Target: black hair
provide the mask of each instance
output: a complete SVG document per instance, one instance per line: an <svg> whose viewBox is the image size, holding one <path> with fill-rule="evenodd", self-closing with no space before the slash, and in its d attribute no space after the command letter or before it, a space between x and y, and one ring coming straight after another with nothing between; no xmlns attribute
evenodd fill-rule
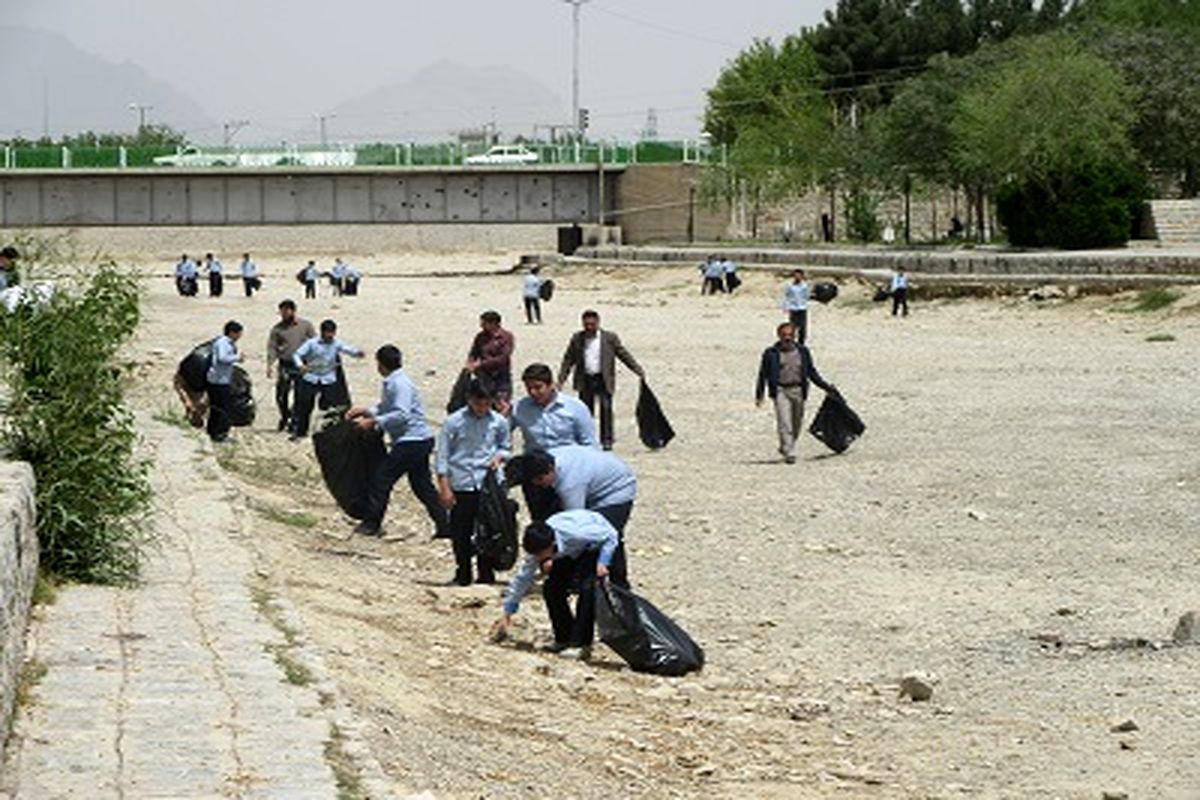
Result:
<svg viewBox="0 0 1200 800"><path fill-rule="evenodd" d="M499 324L502 319L501 315L498 312L491 310L483 312L480 316L480 321Z"/></svg>
<svg viewBox="0 0 1200 800"><path fill-rule="evenodd" d="M536 521L526 527L522 539L522 547L526 553L537 554L554 545L555 541L554 531L546 522Z"/></svg>
<svg viewBox="0 0 1200 800"><path fill-rule="evenodd" d="M534 363L527 366L522 372L521 379L523 382L534 381L549 383L554 383L554 378L552 370L548 365L541 363Z"/></svg>
<svg viewBox="0 0 1200 800"><path fill-rule="evenodd" d="M397 346L390 344L385 344L377 349L375 356L378 363L390 371L400 368L402 364L402 354Z"/></svg>
<svg viewBox="0 0 1200 800"><path fill-rule="evenodd" d="M325 319L320 324L319 328L321 333L330 332L337 332L337 323L332 319Z"/></svg>
<svg viewBox="0 0 1200 800"><path fill-rule="evenodd" d="M12 260L20 259L19 251L13 246L5 246L0 252L0 256Z"/></svg>
<svg viewBox="0 0 1200 800"><path fill-rule="evenodd" d="M205 259L211 259L213 258L213 254L210 252L211 253L206 253Z"/></svg>
<svg viewBox="0 0 1200 800"><path fill-rule="evenodd" d="M485 399L490 401L492 398L492 394L484 384L475 377L469 381L466 394L469 399Z"/></svg>
<svg viewBox="0 0 1200 800"><path fill-rule="evenodd" d="M235 320L231 320L225 323L223 331L224 335L228 336L233 333L238 333L242 331L243 327L241 323Z"/></svg>
<svg viewBox="0 0 1200 800"><path fill-rule="evenodd" d="M282 310L283 309L287 308L295 311L297 307L295 302L290 299L285 299L278 304L278 308Z"/></svg>
<svg viewBox="0 0 1200 800"><path fill-rule="evenodd" d="M776 331L777 335L781 333L785 327L789 327L794 328L793 324L790 322L783 322L777 325Z"/></svg>
<svg viewBox="0 0 1200 800"><path fill-rule="evenodd" d="M599 319L600 315L597 311L590 309L583 311L581 318L583 319L594 318Z"/></svg>
<svg viewBox="0 0 1200 800"><path fill-rule="evenodd" d="M555 467L555 458L548 452L540 449L531 451L525 454L525 477L527 480L545 475L552 471Z"/></svg>

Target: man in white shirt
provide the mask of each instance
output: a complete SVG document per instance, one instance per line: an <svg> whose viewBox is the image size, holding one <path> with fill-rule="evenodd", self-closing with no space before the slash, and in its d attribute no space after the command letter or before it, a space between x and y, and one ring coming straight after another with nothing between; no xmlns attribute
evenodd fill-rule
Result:
<svg viewBox="0 0 1200 800"><path fill-rule="evenodd" d="M319 277L319 273L314 260L309 260L302 272L302 279L305 289L305 299L315 299L317 296L317 282Z"/></svg>
<svg viewBox="0 0 1200 800"><path fill-rule="evenodd" d="M599 400L600 438L603 449L611 450L614 440L612 400L615 389L615 361L619 360L641 378L645 379L645 372L632 355L623 345L616 333L600 329L600 315L590 308L582 313L582 330L573 335L564 354L558 377L559 389L574 371L573 385L580 400L595 414L596 401Z"/></svg>
<svg viewBox="0 0 1200 800"><path fill-rule="evenodd" d="M793 273L793 281L786 287L782 302L782 308L793 327L797 342L803 345L806 341L807 327L807 311L810 294L809 286L806 280L806 275L804 269L795 269Z"/></svg>
<svg viewBox="0 0 1200 800"><path fill-rule="evenodd" d="M240 268L246 298L247 297L252 297L254 292L262 286L258 277L258 269L256 265L250 258L250 253L244 253Z"/></svg>
<svg viewBox="0 0 1200 800"><path fill-rule="evenodd" d="M539 276L540 267L534 266L524 280L522 292L527 324L541 324L540 294L543 281Z"/></svg>
<svg viewBox="0 0 1200 800"><path fill-rule="evenodd" d="M724 264L721 259L711 254L701 268L703 276L703 281L701 295L708 294L725 293L724 277L725 273Z"/></svg>
<svg viewBox="0 0 1200 800"><path fill-rule="evenodd" d="M891 277L890 290L892 298L892 316L896 316L902 307L904 317L908 315L907 292L908 294L908 278L905 272L902 268L897 268Z"/></svg>
<svg viewBox="0 0 1200 800"><path fill-rule="evenodd" d="M213 253L207 253L205 257L205 265L209 283L209 289L210 297L220 297L223 293L223 267L220 261L214 257Z"/></svg>

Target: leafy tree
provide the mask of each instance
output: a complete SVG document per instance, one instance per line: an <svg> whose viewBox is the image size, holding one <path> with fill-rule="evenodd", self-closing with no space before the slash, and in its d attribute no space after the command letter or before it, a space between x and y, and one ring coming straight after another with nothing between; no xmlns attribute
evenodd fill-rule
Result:
<svg viewBox="0 0 1200 800"><path fill-rule="evenodd" d="M1077 19L1107 23L1128 27L1159 28L1189 33L1192 37L1200 33L1200 4L1192 0L1081 0L1071 15Z"/></svg>

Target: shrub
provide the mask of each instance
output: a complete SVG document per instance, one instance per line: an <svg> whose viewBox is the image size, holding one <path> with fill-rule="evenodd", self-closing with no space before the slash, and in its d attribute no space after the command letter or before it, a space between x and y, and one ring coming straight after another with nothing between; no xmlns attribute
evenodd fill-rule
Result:
<svg viewBox="0 0 1200 800"><path fill-rule="evenodd" d="M1148 194L1144 178L1135 167L1118 164L1104 164L1085 167L1069 172L1058 172L1045 181L1010 182L1001 186L996 197L998 218L1007 231L1009 243L1019 246L1083 249L1124 245L1131 236L1142 205Z"/></svg>
<svg viewBox="0 0 1200 800"><path fill-rule="evenodd" d="M134 331L140 315L136 279L111 264L77 276L59 279L53 298L44 306L26 305L9 314L0 309L0 363L7 386L7 415L0 420L0 445L10 457L30 462L36 474L39 534L42 567L59 576L87 582L118 583L134 580L149 537L142 525L150 500L147 462L134 454L137 436L131 414L123 404L127 372L117 361L118 350ZM29 258L22 266L29 283Z"/></svg>
<svg viewBox="0 0 1200 800"><path fill-rule="evenodd" d="M1152 287L1140 291L1135 302L1130 309L1134 311L1155 311L1165 308L1180 299L1183 295L1179 292L1163 287Z"/></svg>
<svg viewBox="0 0 1200 800"><path fill-rule="evenodd" d="M844 195L847 223L847 233L850 238L858 241L867 242L875 241L880 237L881 229L877 213L879 199L868 190L859 187Z"/></svg>

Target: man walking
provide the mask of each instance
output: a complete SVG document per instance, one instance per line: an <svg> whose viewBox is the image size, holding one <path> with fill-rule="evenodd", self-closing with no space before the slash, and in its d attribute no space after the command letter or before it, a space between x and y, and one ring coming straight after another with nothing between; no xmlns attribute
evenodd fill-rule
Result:
<svg viewBox="0 0 1200 800"><path fill-rule="evenodd" d="M582 330L573 335L564 354L558 377L559 389L574 371L573 386L580 399L594 416L597 400L600 408L600 437L603 449L610 450L614 442L614 432L612 402L615 391L615 360L618 359L641 378L645 380L645 372L631 354L622 344L617 334L600 328L600 316L595 310L585 310L582 315Z"/></svg>
<svg viewBox="0 0 1200 800"><path fill-rule="evenodd" d="M907 292L908 294L908 277L903 268L897 268L894 272L891 278L890 291L892 298L892 316L897 316L902 307L904 317L908 316Z"/></svg>
<svg viewBox="0 0 1200 800"><path fill-rule="evenodd" d="M785 289L782 304L783 311L788 317L797 341L802 345L806 342L807 326L807 312L810 295L810 287L806 280L806 275L804 269L795 269L793 273L793 280Z"/></svg>
<svg viewBox="0 0 1200 800"><path fill-rule="evenodd" d="M534 266L524 280L522 291L523 301L527 324L541 324L540 295L543 282L539 275L540 267Z"/></svg>
<svg viewBox="0 0 1200 800"><path fill-rule="evenodd" d="M209 413L207 424L207 433L213 442L226 442L232 423L232 394L231 387L235 365L242 360L242 354L238 352L237 343L243 333L243 326L236 321L231 320L224 325L223 335L212 341L210 363L206 376Z"/></svg>
<svg viewBox="0 0 1200 800"><path fill-rule="evenodd" d="M197 292L197 278L198 272L196 264L184 253L177 264L175 270L175 276L178 293L182 296L195 296Z"/></svg>
<svg viewBox="0 0 1200 800"><path fill-rule="evenodd" d="M499 468L511 455L509 427L505 418L491 408L492 397L485 387L476 380L468 387L467 405L451 414L443 425L437 439L436 471L441 505L449 511L449 523L457 569L452 584L468 586L472 579L473 534L480 506L480 493L489 470L496 470L498 479L503 475ZM494 582L494 566L479 555L475 581L482 584Z"/></svg>
<svg viewBox="0 0 1200 800"><path fill-rule="evenodd" d="M245 296L252 297L254 293L261 285L258 275L258 270L257 266L251 259L249 253L244 253L240 268Z"/></svg>
<svg viewBox="0 0 1200 800"><path fill-rule="evenodd" d="M474 337L465 366L466 370L473 371L492 395L498 407L506 406L512 394L511 358L515 347L514 335L501 327L502 316L496 311L485 311L480 317L480 332Z"/></svg>
<svg viewBox="0 0 1200 800"><path fill-rule="evenodd" d="M223 293L223 267L220 261L214 257L212 253L205 254L205 264L209 285L209 289L210 297L220 297Z"/></svg>
<svg viewBox="0 0 1200 800"><path fill-rule="evenodd" d="M402 368L402 354L395 345L388 344L379 348L375 355L378 373L384 378L380 403L370 407L354 407L348 410L347 417L364 430L376 428L385 432L392 441L387 456L370 478L367 489L366 509L362 521L354 530L365 535L379 536L393 486L402 477L407 475L410 487L436 526L436 536L447 536L449 522L431 478L429 461L434 443L433 433L426 419L422 400L416 387Z"/></svg>
<svg viewBox="0 0 1200 800"><path fill-rule="evenodd" d="M295 441L307 435L313 408L319 396L320 408L326 409L336 405L340 356L344 353L356 358L361 358L365 355L361 349L344 343L336 338L337 325L331 318L321 322L319 336L306 340L293 355L293 364L300 374L295 412L292 416L291 439Z"/></svg>
<svg viewBox="0 0 1200 800"><path fill-rule="evenodd" d="M724 276L724 263L716 255L710 255L701 267L703 281L701 295L708 294L725 293Z"/></svg>
<svg viewBox="0 0 1200 800"><path fill-rule="evenodd" d="M784 322L777 327L777 342L763 351L756 386L756 405L762 406L765 392L774 402L780 453L788 464L796 463L795 444L802 429L804 405L811 382L827 392L836 392L835 386L825 382L816 369L808 348L796 342L792 324Z"/></svg>
<svg viewBox="0 0 1200 800"><path fill-rule="evenodd" d="M331 270L331 279L334 296L342 296L345 292L346 266L340 257L335 258L335 263Z"/></svg>
<svg viewBox="0 0 1200 800"><path fill-rule="evenodd" d="M304 285L306 299L315 299L317 296L317 282L319 277L319 273L314 260L309 260L306 266L302 271L302 277Z"/></svg>
<svg viewBox="0 0 1200 800"><path fill-rule="evenodd" d="M734 261L728 257L724 257L722 261L724 272L724 278L727 292L732 296L737 288L743 283L737 273L737 267Z"/></svg>
<svg viewBox="0 0 1200 800"><path fill-rule="evenodd" d="M278 368L275 387L275 397L279 414L278 431L293 430L292 413L294 406L298 404L298 384L300 373L293 360L297 350L308 340L317 337L317 331L311 322L297 317L295 301L284 299L278 306L280 321L271 328L268 336L266 373L268 379L273 378L273 369Z"/></svg>
<svg viewBox="0 0 1200 800"><path fill-rule="evenodd" d="M505 637L523 598L532 586L539 569L547 576L543 586L543 595L554 633L554 643L544 648L565 658L588 660L594 636L595 606L594 591L595 579L607 577L618 546L618 533L602 515L586 510L572 510L558 513L543 522L533 522L524 532L522 544L526 557L506 590L502 618L493 626L492 639L499 641ZM574 613L569 606L569 594L577 587L578 599Z"/></svg>

